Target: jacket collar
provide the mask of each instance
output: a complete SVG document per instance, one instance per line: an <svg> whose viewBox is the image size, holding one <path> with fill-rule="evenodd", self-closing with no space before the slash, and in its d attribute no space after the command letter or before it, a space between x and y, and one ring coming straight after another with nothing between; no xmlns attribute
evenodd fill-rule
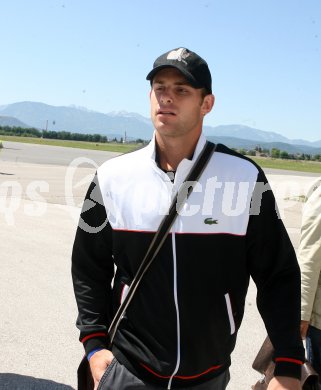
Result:
<svg viewBox="0 0 321 390"><path fill-rule="evenodd" d="M194 152L193 157L191 160L187 159L183 159L182 161L186 160L192 162L192 163L197 159L203 148L205 146L206 140L205 136L201 133ZM152 138L150 142L146 147L146 151L150 157L151 159L155 161L156 157L156 148L155 131Z"/></svg>
<svg viewBox="0 0 321 390"><path fill-rule="evenodd" d="M201 133L194 152L193 156L191 160L186 158L183 159L179 164L177 168L175 178L175 182L177 185L181 185L185 179L202 150L206 144L206 140L205 136ZM150 157L154 166L161 171L157 166L156 161L156 150L155 131L153 137L150 143L146 146L146 151Z"/></svg>

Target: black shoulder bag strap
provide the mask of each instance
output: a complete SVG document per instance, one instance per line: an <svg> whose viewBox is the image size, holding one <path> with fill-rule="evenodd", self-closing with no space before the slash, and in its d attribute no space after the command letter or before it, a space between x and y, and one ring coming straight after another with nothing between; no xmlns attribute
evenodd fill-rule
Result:
<svg viewBox="0 0 321 390"><path fill-rule="evenodd" d="M189 174L180 188L173 200L168 213L163 219L158 229L134 278L131 283L126 296L115 315L108 330L108 334L111 346L118 326L144 275L153 261L163 244L173 224L176 217L187 199L193 190L196 183L214 152L217 145L207 141L197 160L195 162Z"/></svg>

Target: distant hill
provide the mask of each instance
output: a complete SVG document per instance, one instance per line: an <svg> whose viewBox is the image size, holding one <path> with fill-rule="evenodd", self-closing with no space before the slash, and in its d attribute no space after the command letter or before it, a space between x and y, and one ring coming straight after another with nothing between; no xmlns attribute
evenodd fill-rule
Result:
<svg viewBox="0 0 321 390"><path fill-rule="evenodd" d="M269 132L260 130L246 126L242 125L221 125L214 128L205 126L204 132L208 135L217 136L226 136L241 139L251 140L261 142L289 142L290 140L283 136L274 132Z"/></svg>
<svg viewBox="0 0 321 390"><path fill-rule="evenodd" d="M16 118L9 116L0 116L0 126L18 127L21 127L23 128L30 127L24 123Z"/></svg>
<svg viewBox="0 0 321 390"><path fill-rule="evenodd" d="M112 112L105 114L78 107L53 106L42 103L32 102L27 101L0 106L0 115L6 116L24 123L25 126L14 124L8 126L34 127L40 129L45 129L57 131L65 131L89 134L97 133L112 138L116 137L119 139L126 135L127 139L139 139L149 140L153 133L153 127L150 119L135 113L121 112ZM225 144L229 147L251 149L258 145L268 149L275 147L290 153L304 153L315 154L320 153L321 147L321 140L316 142L311 142L304 140L291 140L275 132L269 131L265 131L242 125L234 124L229 125L222 125L214 127L208 126L204 126L204 134L209 138Z"/></svg>
<svg viewBox="0 0 321 390"><path fill-rule="evenodd" d="M264 149L272 150L270 149L275 148L280 150L288 152L290 154L304 153L313 155L317 154L321 154L321 147L313 147L305 145L295 145L287 143L281 142L263 142L237 138L232 137L218 136L207 136L207 139L215 143L221 143L229 147L238 149L242 148L246 150L254 150L258 146Z"/></svg>
<svg viewBox="0 0 321 390"><path fill-rule="evenodd" d="M204 132L207 136L218 137L231 137L239 139L250 140L255 141L258 143L286 143L286 144L315 147L321 147L321 141L312 142L304 140L293 140L274 132L266 131L261 130L242 125L233 124L229 125L222 125L214 127L204 126Z"/></svg>
<svg viewBox="0 0 321 390"><path fill-rule="evenodd" d="M58 107L36 102L20 102L0 107L0 115L10 115L26 123L31 127L59 131L65 131L90 134L99 133L111 137L117 136L119 138L125 136L125 132L128 137L147 139L151 138L153 131L150 121L143 117L137 114L125 113L126 112L105 114L81 108L71 107Z"/></svg>

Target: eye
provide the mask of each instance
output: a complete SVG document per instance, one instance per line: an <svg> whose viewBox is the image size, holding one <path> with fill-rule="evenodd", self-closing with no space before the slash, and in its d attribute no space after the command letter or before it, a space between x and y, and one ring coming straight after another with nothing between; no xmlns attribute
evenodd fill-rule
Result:
<svg viewBox="0 0 321 390"><path fill-rule="evenodd" d="M155 91L161 91L165 88L161 85L155 85L154 88Z"/></svg>
<svg viewBox="0 0 321 390"><path fill-rule="evenodd" d="M179 87L177 90L178 93L180 94L184 94L188 93L188 90L187 89L183 87Z"/></svg>

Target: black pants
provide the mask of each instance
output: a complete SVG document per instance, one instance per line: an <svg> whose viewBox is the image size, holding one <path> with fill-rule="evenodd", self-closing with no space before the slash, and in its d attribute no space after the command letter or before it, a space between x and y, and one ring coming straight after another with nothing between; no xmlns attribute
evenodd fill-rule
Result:
<svg viewBox="0 0 321 390"><path fill-rule="evenodd" d="M166 387L162 388L147 384L142 381L135 376L114 358L101 379L100 384L99 382L98 390L164 390L168 388ZM194 386L182 389L180 390L225 390L230 378L229 371L227 370L217 377L199 385Z"/></svg>

